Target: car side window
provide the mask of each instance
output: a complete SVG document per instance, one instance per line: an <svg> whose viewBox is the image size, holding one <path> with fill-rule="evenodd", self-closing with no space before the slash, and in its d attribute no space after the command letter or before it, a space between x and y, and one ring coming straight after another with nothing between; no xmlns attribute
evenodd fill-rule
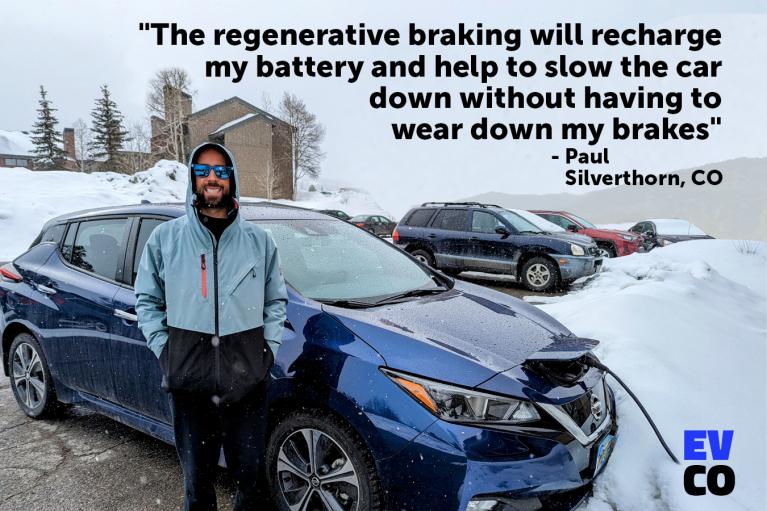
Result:
<svg viewBox="0 0 767 511"><path fill-rule="evenodd" d="M76 234L70 261L73 265L101 276L114 280L121 277L124 248L124 243L126 232L130 225L128 218L117 218L86 221L81 222Z"/></svg>
<svg viewBox="0 0 767 511"><path fill-rule="evenodd" d="M637 224L631 228L630 227L630 232L635 232L633 233L641 234L642 233L644 229L644 224L642 223L638 223L640 224Z"/></svg>
<svg viewBox="0 0 767 511"><path fill-rule="evenodd" d="M559 215L554 215L548 214L550 215L541 215L545 219L557 225L566 229L568 226L574 224L571 220Z"/></svg>
<svg viewBox="0 0 767 511"><path fill-rule="evenodd" d="M46 230L41 239L41 243L46 242L53 242L59 244L63 237L66 226L66 224L58 224L51 227Z"/></svg>
<svg viewBox="0 0 767 511"><path fill-rule="evenodd" d="M451 230L455 231L464 230L466 222L466 216L467 210L457 209L442 209L435 217L432 223L432 228L439 229Z"/></svg>
<svg viewBox="0 0 767 511"><path fill-rule="evenodd" d="M137 274L138 267L147 241L150 235L155 228L165 221L164 220L145 218L141 220L135 247L131 284L134 284Z"/></svg>
<svg viewBox="0 0 767 511"><path fill-rule="evenodd" d="M71 261L72 251L75 235L77 231L78 223L70 223L67 230L66 236L61 248L62 258L67 261Z"/></svg>
<svg viewBox="0 0 767 511"><path fill-rule="evenodd" d="M490 213L482 211L472 211L472 224L471 228L472 232L494 234L497 227L505 227L503 223L496 217Z"/></svg>
<svg viewBox="0 0 767 511"><path fill-rule="evenodd" d="M405 223L406 225L416 227L425 227L433 215L435 210L433 209L417 209L410 214Z"/></svg>

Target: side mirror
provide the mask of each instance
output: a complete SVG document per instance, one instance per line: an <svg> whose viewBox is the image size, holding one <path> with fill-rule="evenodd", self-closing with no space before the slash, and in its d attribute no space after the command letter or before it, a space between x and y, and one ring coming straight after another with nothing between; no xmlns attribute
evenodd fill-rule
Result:
<svg viewBox="0 0 767 511"><path fill-rule="evenodd" d="M495 231L496 233L505 237L510 235L510 233L506 227L500 226L498 227L496 227Z"/></svg>
<svg viewBox="0 0 767 511"><path fill-rule="evenodd" d="M573 224L569 224L566 229L567 231L574 232L578 232L579 229L577 225Z"/></svg>

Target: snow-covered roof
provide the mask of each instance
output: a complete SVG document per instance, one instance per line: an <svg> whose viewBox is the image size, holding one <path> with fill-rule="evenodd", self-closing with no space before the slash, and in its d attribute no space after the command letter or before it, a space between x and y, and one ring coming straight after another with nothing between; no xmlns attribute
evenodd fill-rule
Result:
<svg viewBox="0 0 767 511"><path fill-rule="evenodd" d="M224 124L219 127L210 134L215 134L226 130L236 125L246 121L260 114L256 113L250 113L245 115Z"/></svg>
<svg viewBox="0 0 767 511"><path fill-rule="evenodd" d="M0 154L33 156L34 152L34 145L29 134L19 131L12 131L0 130Z"/></svg>
<svg viewBox="0 0 767 511"><path fill-rule="evenodd" d="M644 221L655 223L657 234L674 235L707 235L704 231L687 220L679 219L648 219Z"/></svg>

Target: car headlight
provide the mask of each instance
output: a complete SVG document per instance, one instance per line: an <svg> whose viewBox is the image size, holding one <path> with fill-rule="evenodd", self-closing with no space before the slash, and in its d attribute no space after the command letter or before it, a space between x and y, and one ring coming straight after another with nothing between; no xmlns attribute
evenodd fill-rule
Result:
<svg viewBox="0 0 767 511"><path fill-rule="evenodd" d="M438 417L446 421L464 423L475 423L480 422L502 424L519 424L539 420L540 416L534 405L529 402L475 391L397 372L387 369L381 369L384 373L418 402Z"/></svg>
<svg viewBox="0 0 767 511"><path fill-rule="evenodd" d="M636 237L629 235L620 234L620 236L623 240L628 241L633 241L637 238Z"/></svg>
<svg viewBox="0 0 767 511"><path fill-rule="evenodd" d="M664 247L669 245L673 243L672 241L665 239L661 239L660 241L659 239L659 244Z"/></svg>
<svg viewBox="0 0 767 511"><path fill-rule="evenodd" d="M570 247L571 252L573 256L583 256L585 253L584 248L579 245L575 244L571 244Z"/></svg>

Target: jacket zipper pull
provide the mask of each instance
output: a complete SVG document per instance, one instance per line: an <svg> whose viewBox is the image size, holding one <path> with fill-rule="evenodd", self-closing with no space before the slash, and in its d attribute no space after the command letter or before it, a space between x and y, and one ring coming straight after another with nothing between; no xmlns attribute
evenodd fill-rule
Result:
<svg viewBox="0 0 767 511"><path fill-rule="evenodd" d="M201 289L203 298L207 298L207 285L206 270L206 266L205 255L201 254L200 258L201 264Z"/></svg>

